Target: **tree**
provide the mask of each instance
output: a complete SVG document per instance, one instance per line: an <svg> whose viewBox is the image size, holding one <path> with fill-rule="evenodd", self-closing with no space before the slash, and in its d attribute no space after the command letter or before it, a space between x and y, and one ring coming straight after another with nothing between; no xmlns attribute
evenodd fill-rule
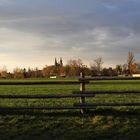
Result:
<svg viewBox="0 0 140 140"><path fill-rule="evenodd" d="M23 74L24 78L27 78L27 72L25 67L23 70Z"/></svg>
<svg viewBox="0 0 140 140"><path fill-rule="evenodd" d="M96 59L95 59L93 63L90 64L91 70L94 70L92 71L97 72L97 75L100 76L101 74L102 66L103 62L101 57L100 57Z"/></svg>
<svg viewBox="0 0 140 140"><path fill-rule="evenodd" d="M71 67L68 65L67 65L63 67L65 72L66 76L71 76Z"/></svg>
<svg viewBox="0 0 140 140"><path fill-rule="evenodd" d="M52 66L47 66L47 65L43 68L42 73L43 71L43 76L45 77L49 77L51 74Z"/></svg>
<svg viewBox="0 0 140 140"><path fill-rule="evenodd" d="M54 75L58 75L58 71L55 66L45 66L42 71L43 76L45 77L49 77Z"/></svg>
<svg viewBox="0 0 140 140"><path fill-rule="evenodd" d="M95 65L90 64L91 76L97 76L98 74L97 70L95 66Z"/></svg>
<svg viewBox="0 0 140 140"><path fill-rule="evenodd" d="M118 75L121 75L122 73L123 68L122 67L121 65L116 65L116 68L115 68Z"/></svg>
<svg viewBox="0 0 140 140"><path fill-rule="evenodd" d="M66 74L65 70L63 66L62 65L59 69L59 76L64 77L66 76Z"/></svg>
<svg viewBox="0 0 140 140"><path fill-rule="evenodd" d="M135 62L134 53L130 51L128 53L127 63L129 76L130 75L132 75L134 71L135 67Z"/></svg>
<svg viewBox="0 0 140 140"><path fill-rule="evenodd" d="M3 66L3 67L0 73L1 73L1 77L3 78L7 78L8 76L7 70L6 66Z"/></svg>
<svg viewBox="0 0 140 140"><path fill-rule="evenodd" d="M35 78L39 78L43 77L42 71L40 70L36 67L33 71L34 71L34 76Z"/></svg>
<svg viewBox="0 0 140 140"><path fill-rule="evenodd" d="M70 76L79 76L81 71L82 71L84 66L82 60L80 59L75 60L77 59L71 59L69 60L68 60L67 64L67 68L70 67L70 73L69 71Z"/></svg>
<svg viewBox="0 0 140 140"><path fill-rule="evenodd" d="M140 63L138 61L136 64L136 73L140 73Z"/></svg>
<svg viewBox="0 0 140 140"><path fill-rule="evenodd" d="M14 78L24 78L23 71L21 68L16 67L13 71L13 74Z"/></svg>

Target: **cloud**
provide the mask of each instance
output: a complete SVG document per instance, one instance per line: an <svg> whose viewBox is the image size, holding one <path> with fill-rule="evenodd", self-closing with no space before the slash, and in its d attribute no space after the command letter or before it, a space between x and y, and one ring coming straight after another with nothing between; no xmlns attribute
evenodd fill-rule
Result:
<svg viewBox="0 0 140 140"><path fill-rule="evenodd" d="M2 65L6 63L7 67L10 63L12 68L16 65L22 64L22 66L33 65L33 64L39 67L48 64L53 64L54 57L62 57L66 60L72 58L81 58L88 64L93 60L98 57L102 57L104 61L104 64L113 66L117 64L126 63L127 53L130 50L135 51L136 59L140 59L139 55L140 51L139 47L140 41L139 42L140 34L140 0L120 0L122 1L114 0L85 0L38 0L1 0L0 5L0 57L2 61L0 65Z"/></svg>

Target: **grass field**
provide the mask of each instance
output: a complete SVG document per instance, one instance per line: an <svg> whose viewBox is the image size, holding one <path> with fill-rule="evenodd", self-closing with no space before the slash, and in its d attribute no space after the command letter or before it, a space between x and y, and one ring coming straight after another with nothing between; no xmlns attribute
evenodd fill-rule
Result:
<svg viewBox="0 0 140 140"><path fill-rule="evenodd" d="M136 140L140 139L140 107L98 107L94 110L86 114L82 115L79 112L79 110L47 111L0 111L0 140L7 140L11 139L16 140L32 139L37 140L45 140L47 139L62 140L69 139L67 140L76 139L80 140L93 139L99 139L106 140L111 139L116 140L120 139L125 140ZM79 85L45 85L13 86L8 86L0 85L0 94L58 94L62 93L67 94L79 89ZM58 105L71 104L79 102L79 98L74 98L72 99L10 99L0 99L0 106L49 106ZM90 84L86 85L86 90L128 90L140 90L140 81L127 81L95 81ZM136 102L140 102L140 96L131 94L132 95L109 95L98 95L94 98L90 99L86 99L87 102L116 102L120 101ZM37 81L34 79L30 80L10 80L12 82L19 81L19 82L26 81ZM4 80L5 82L10 81L8 80ZM39 81L43 81L40 78ZM44 82L47 79L43 79ZM72 80L71 78L66 80Z"/></svg>

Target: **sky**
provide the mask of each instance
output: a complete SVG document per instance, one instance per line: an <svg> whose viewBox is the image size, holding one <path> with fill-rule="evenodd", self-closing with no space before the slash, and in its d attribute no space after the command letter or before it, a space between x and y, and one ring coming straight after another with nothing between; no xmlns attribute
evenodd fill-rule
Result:
<svg viewBox="0 0 140 140"><path fill-rule="evenodd" d="M16 67L26 67L24 68L33 67L31 68L37 67L41 68L46 65L53 65L55 57L58 59L62 57L65 65L68 59L76 59L81 58L87 66L97 58L101 57L103 60L105 66L111 66L113 67L117 64L123 64L127 62L127 55L128 51L133 51L137 61L140 61L140 0L0 0L0 68L6 66L9 71Z"/></svg>

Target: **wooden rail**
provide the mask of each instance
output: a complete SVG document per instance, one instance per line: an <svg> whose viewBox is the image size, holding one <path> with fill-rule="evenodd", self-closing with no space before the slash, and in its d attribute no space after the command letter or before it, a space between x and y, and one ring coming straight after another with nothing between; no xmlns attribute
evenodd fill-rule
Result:
<svg viewBox="0 0 140 140"><path fill-rule="evenodd" d="M0 82L0 85L76 85L77 84L78 85L82 82L80 81L46 81L42 82L43 81L39 82ZM83 83L88 83L90 82L86 80L81 83L85 82Z"/></svg>
<svg viewBox="0 0 140 140"><path fill-rule="evenodd" d="M79 81L85 82L86 81L102 80L140 80L140 77L89 77L81 78L80 76Z"/></svg>
<svg viewBox="0 0 140 140"><path fill-rule="evenodd" d="M9 98L13 99L22 98L20 99L24 98L31 99L39 98L40 100L40 98L44 99L55 98L70 98L81 97L81 95L79 94L53 94L55 95L51 94L47 94L49 95L0 95L0 98L6 98L4 99ZM96 95L90 94L83 94L83 97L93 97Z"/></svg>
<svg viewBox="0 0 140 140"><path fill-rule="evenodd" d="M71 110L76 109L93 109L96 107L90 106L78 106L70 105L67 105L63 106L49 106L35 107L26 107L28 106L22 107L0 107L0 111L3 110L66 110L73 109Z"/></svg>
<svg viewBox="0 0 140 140"><path fill-rule="evenodd" d="M79 91L73 91L73 94L79 94L86 95L90 95L103 94L140 94L140 90L96 90L92 91L81 91L83 92Z"/></svg>
<svg viewBox="0 0 140 140"><path fill-rule="evenodd" d="M112 102L114 103L110 102L99 102L97 103L85 103L81 104L83 103L77 103L73 105L76 107L82 107L80 108L85 107L87 107L85 106L90 107L103 106L140 106L140 102Z"/></svg>

